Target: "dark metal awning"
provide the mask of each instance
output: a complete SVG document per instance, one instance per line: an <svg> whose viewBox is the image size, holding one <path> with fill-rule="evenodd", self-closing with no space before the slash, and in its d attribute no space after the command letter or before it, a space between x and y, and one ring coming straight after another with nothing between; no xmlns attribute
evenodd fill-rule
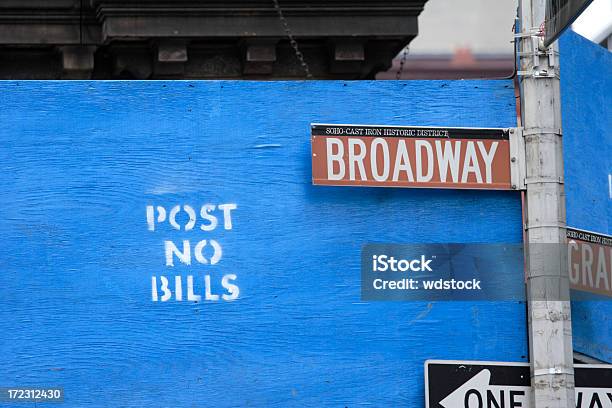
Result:
<svg viewBox="0 0 612 408"><path fill-rule="evenodd" d="M287 34L273 0L36 0L5 0L0 3L0 59L7 63L0 65L0 77L14 77L21 68L24 76L41 77L91 77L110 78L123 77L146 78L180 77L207 78L269 77L274 78L294 78L303 76L303 70L287 38ZM309 67L316 78L367 78L388 67L393 57L418 34L417 18L427 0L278 0L290 32L295 37ZM40 66L27 69L26 65L47 58L47 70Z"/></svg>

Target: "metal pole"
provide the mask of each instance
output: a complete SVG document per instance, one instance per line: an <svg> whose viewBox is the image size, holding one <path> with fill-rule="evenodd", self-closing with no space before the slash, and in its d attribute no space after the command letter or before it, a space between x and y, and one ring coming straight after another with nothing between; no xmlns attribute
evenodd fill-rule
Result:
<svg viewBox="0 0 612 408"><path fill-rule="evenodd" d="M521 106L526 152L526 235L527 239L526 252L529 337L533 407L575 407L571 318L569 298L569 278L563 245L566 241L566 224L561 127L560 92L557 42L547 49L543 44L543 34L546 0L520 0L519 14L521 30L517 37L519 43Z"/></svg>

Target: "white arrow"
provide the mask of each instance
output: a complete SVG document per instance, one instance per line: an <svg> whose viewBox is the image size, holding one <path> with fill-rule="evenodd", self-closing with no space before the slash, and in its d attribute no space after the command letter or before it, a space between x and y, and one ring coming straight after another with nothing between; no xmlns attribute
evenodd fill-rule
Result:
<svg viewBox="0 0 612 408"><path fill-rule="evenodd" d="M484 369L438 403L445 408L495 408L499 407L516 408L531 408L531 388L526 386L506 386L490 385L491 371ZM575 389L576 395L576 408L612 408L612 388L590 388L580 387Z"/></svg>

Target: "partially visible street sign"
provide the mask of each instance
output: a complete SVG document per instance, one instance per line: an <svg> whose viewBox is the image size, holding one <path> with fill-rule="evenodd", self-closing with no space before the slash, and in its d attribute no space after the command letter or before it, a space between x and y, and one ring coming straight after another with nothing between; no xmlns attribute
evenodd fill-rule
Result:
<svg viewBox="0 0 612 408"><path fill-rule="evenodd" d="M583 291L605 296L612 297L612 236L605 235L571 228L567 228L569 272L570 284L572 289Z"/></svg>
<svg viewBox="0 0 612 408"><path fill-rule="evenodd" d="M425 380L426 408L531 408L530 365L526 363L440 360L427 360L425 364ZM575 382L576 408L612 408L612 365L586 365L574 364Z"/></svg>
<svg viewBox="0 0 612 408"><path fill-rule="evenodd" d="M548 46L559 37L566 28L570 26L592 1L593 0L547 0L546 13L546 21L545 25L546 31L545 45Z"/></svg>
<svg viewBox="0 0 612 408"><path fill-rule="evenodd" d="M524 150L517 144L522 142L517 129L405 127L353 125L313 124L312 129L312 176L314 185L398 187L450 188L463 189L520 189L521 172Z"/></svg>

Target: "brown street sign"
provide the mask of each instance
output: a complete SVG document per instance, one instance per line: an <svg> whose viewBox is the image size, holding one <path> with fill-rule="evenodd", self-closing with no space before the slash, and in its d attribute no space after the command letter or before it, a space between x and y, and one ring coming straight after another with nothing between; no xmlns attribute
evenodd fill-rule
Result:
<svg viewBox="0 0 612 408"><path fill-rule="evenodd" d="M604 296L608 297L612 297L612 236L604 235L582 230L574 229L568 227L566 232L568 243L568 257L570 285L572 289Z"/></svg>
<svg viewBox="0 0 612 408"><path fill-rule="evenodd" d="M512 190L522 188L522 164L524 160L524 150L517 144L523 141L516 129L405 127L355 125L313 124L311 137L312 149L312 176L314 185L348 186L403 187Z"/></svg>

